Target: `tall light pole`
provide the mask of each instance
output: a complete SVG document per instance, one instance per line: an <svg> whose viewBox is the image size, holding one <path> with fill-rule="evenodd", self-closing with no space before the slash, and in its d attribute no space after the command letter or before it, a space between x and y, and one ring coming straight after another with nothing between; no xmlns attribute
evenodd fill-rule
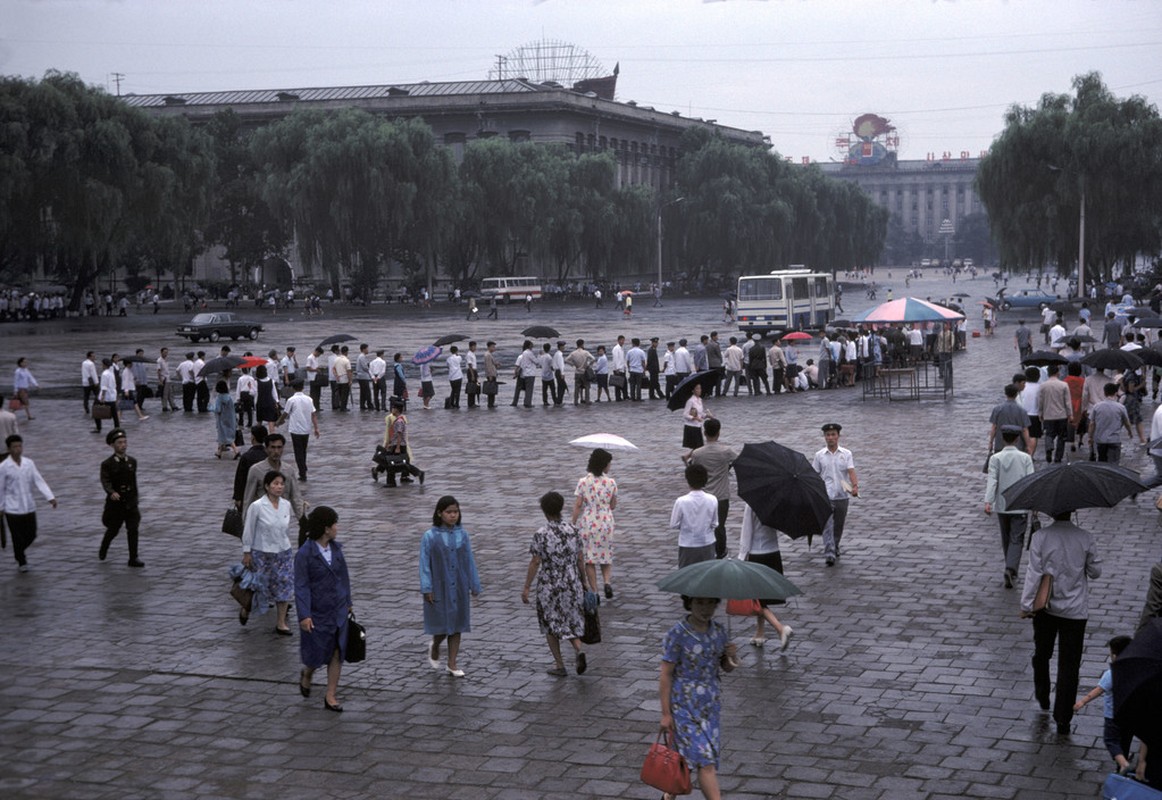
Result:
<svg viewBox="0 0 1162 800"><path fill-rule="evenodd" d="M657 214L657 291L662 292L663 259L663 231L662 214L664 209L670 206L684 201L685 197L679 197L659 206Z"/></svg>

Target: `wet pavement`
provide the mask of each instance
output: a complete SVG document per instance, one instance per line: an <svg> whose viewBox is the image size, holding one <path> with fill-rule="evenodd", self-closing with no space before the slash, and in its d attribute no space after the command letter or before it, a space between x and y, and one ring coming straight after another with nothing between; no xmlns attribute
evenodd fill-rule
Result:
<svg viewBox="0 0 1162 800"><path fill-rule="evenodd" d="M683 492L680 417L657 402L546 408L510 409L511 379L496 410L410 410L412 446L428 482L390 490L369 480L370 456L382 435L382 416L371 412L321 413L322 436L310 443L307 500L337 508L359 617L369 631L369 660L343 669L341 715L322 710L320 672L311 700L298 696L298 640L274 636L269 614L239 627L226 571L241 555L237 541L219 532L235 464L215 459L212 418L150 409L151 419L124 423L141 469L143 570L127 569L123 538L98 562L102 499L97 467L109 451L82 412L77 385L83 351L169 347L174 368L186 348L172 332L182 313L0 326L8 361L25 354L44 389L34 400L35 421L21 424L26 450L61 500L58 510L39 503L40 538L29 551L31 572L20 575L6 550L0 563L0 593L8 622L0 646L0 795L6 798L444 798L657 797L637 776L658 721L657 679L661 636L682 614L678 599L653 587L676 564L676 537L667 527L671 503ZM1077 716L1071 737L1059 737L1032 697L1030 623L1018 619L1017 590L1004 590L997 523L982 513L987 415L1017 364L1008 313L995 339L972 339L956 360L956 395L947 401L864 402L858 389L707 400L732 445L773 438L810 455L822 445L821 423L839 420L859 470L862 498L852 502L840 564L826 569L820 542L782 540L786 575L805 591L778 613L796 632L787 652L749 648L750 622L731 620L743 666L723 679L721 786L727 798L834 798L844 800L1093 798L1107 768L1098 702ZM587 457L567 441L596 431L626 435L641 451L615 455L612 473L619 483L613 599L602 604L603 643L590 647L587 675L556 678L532 608L520 602L530 536L541 520L536 499L551 488L570 496ZM612 345L616 334L667 339L728 330L716 299L668 299L660 310L640 301L631 320L584 305L502 309L500 321L466 321L453 309L331 309L323 318L267 314L255 352L295 344L301 355L326 335L349 332L372 346L409 353L447 332L497 339L510 366L527 323L554 323L567 339ZM418 541L443 493L459 498L484 585L460 654L464 680L432 671L426 661L417 572ZM1097 533L1106 572L1095 582L1080 686L1095 686L1105 664L1105 640L1134 628L1160 542L1152 496L1111 509L1081 512L1080 523ZM955 289L938 279L924 279L910 293L943 297ZM1129 445L1123 464L1150 472L1143 450ZM737 502L728 529L733 553L741 524ZM993 284L977 281L956 286L984 297ZM849 291L848 313L870 304ZM448 391L437 371L437 406Z"/></svg>

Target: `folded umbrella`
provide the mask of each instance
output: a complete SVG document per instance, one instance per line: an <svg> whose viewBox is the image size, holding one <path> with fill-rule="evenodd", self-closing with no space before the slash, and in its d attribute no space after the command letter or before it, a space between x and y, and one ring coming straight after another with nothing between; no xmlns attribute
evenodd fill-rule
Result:
<svg viewBox="0 0 1162 800"><path fill-rule="evenodd" d="M1083 461L1063 464L1055 464L1018 480L1003 492L1007 508L1024 509L1055 515L1084 508L1112 507L1126 497L1146 491L1148 487L1140 481L1138 472L1109 463Z"/></svg>
<svg viewBox="0 0 1162 800"><path fill-rule="evenodd" d="M704 396L709 389L721 381L725 371L721 368L716 368L691 374L684 379L675 387L671 396L667 403L667 408L672 411L683 408L692 395L696 385L702 385Z"/></svg>
<svg viewBox="0 0 1162 800"><path fill-rule="evenodd" d="M734 559L716 559L689 565L672 573L656 584L660 590L695 597L730 599L750 599L759 597L774 600L785 599L803 593L800 589L778 572L762 564Z"/></svg>
<svg viewBox="0 0 1162 800"><path fill-rule="evenodd" d="M834 510L824 481L803 454L773 441L760 443L746 443L732 465L736 475L739 495L751 508L765 525L782 531L792 538L821 534Z"/></svg>

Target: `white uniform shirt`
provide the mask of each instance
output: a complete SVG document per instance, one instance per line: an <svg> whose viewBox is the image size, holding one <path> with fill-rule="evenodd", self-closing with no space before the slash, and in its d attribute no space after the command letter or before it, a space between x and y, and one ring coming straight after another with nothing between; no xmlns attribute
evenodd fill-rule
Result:
<svg viewBox="0 0 1162 800"><path fill-rule="evenodd" d="M817 451L812 462L813 468L821 475L827 488L828 495L832 500L845 499L849 496L843 489L843 482L848 480L848 469L855 469L851 451L841 446L833 453L825 447Z"/></svg>
<svg viewBox="0 0 1162 800"><path fill-rule="evenodd" d="M313 402L304 390L300 390L285 401L283 411L287 416L287 429L290 434L309 435L313 430L313 416L315 412Z"/></svg>
<svg viewBox="0 0 1162 800"><path fill-rule="evenodd" d="M448 380L451 381L463 380L462 364L462 358L457 354L452 354L447 357L446 364L448 371Z"/></svg>
<svg viewBox="0 0 1162 800"><path fill-rule="evenodd" d="M99 383L99 376L96 363L91 359L85 359L82 363L82 386L87 387Z"/></svg>
<svg viewBox="0 0 1162 800"><path fill-rule="evenodd" d="M53 501L54 495L30 458L22 457L19 465L12 457L0 462L0 510L9 514L18 515L35 513L36 505L32 490L34 484L47 501Z"/></svg>
<svg viewBox="0 0 1162 800"><path fill-rule="evenodd" d="M718 499L702 490L694 490L676 499L674 504L669 527L679 531L679 546L686 548L698 548L715 543L715 529L718 518Z"/></svg>

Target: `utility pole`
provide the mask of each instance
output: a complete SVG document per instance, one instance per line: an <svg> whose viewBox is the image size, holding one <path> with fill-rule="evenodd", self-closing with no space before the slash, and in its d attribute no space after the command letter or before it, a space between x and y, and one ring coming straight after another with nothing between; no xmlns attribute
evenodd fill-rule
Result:
<svg viewBox="0 0 1162 800"><path fill-rule="evenodd" d="M111 76L116 86L116 93L119 98L121 95L121 83L125 76L123 73L117 72L113 72Z"/></svg>

